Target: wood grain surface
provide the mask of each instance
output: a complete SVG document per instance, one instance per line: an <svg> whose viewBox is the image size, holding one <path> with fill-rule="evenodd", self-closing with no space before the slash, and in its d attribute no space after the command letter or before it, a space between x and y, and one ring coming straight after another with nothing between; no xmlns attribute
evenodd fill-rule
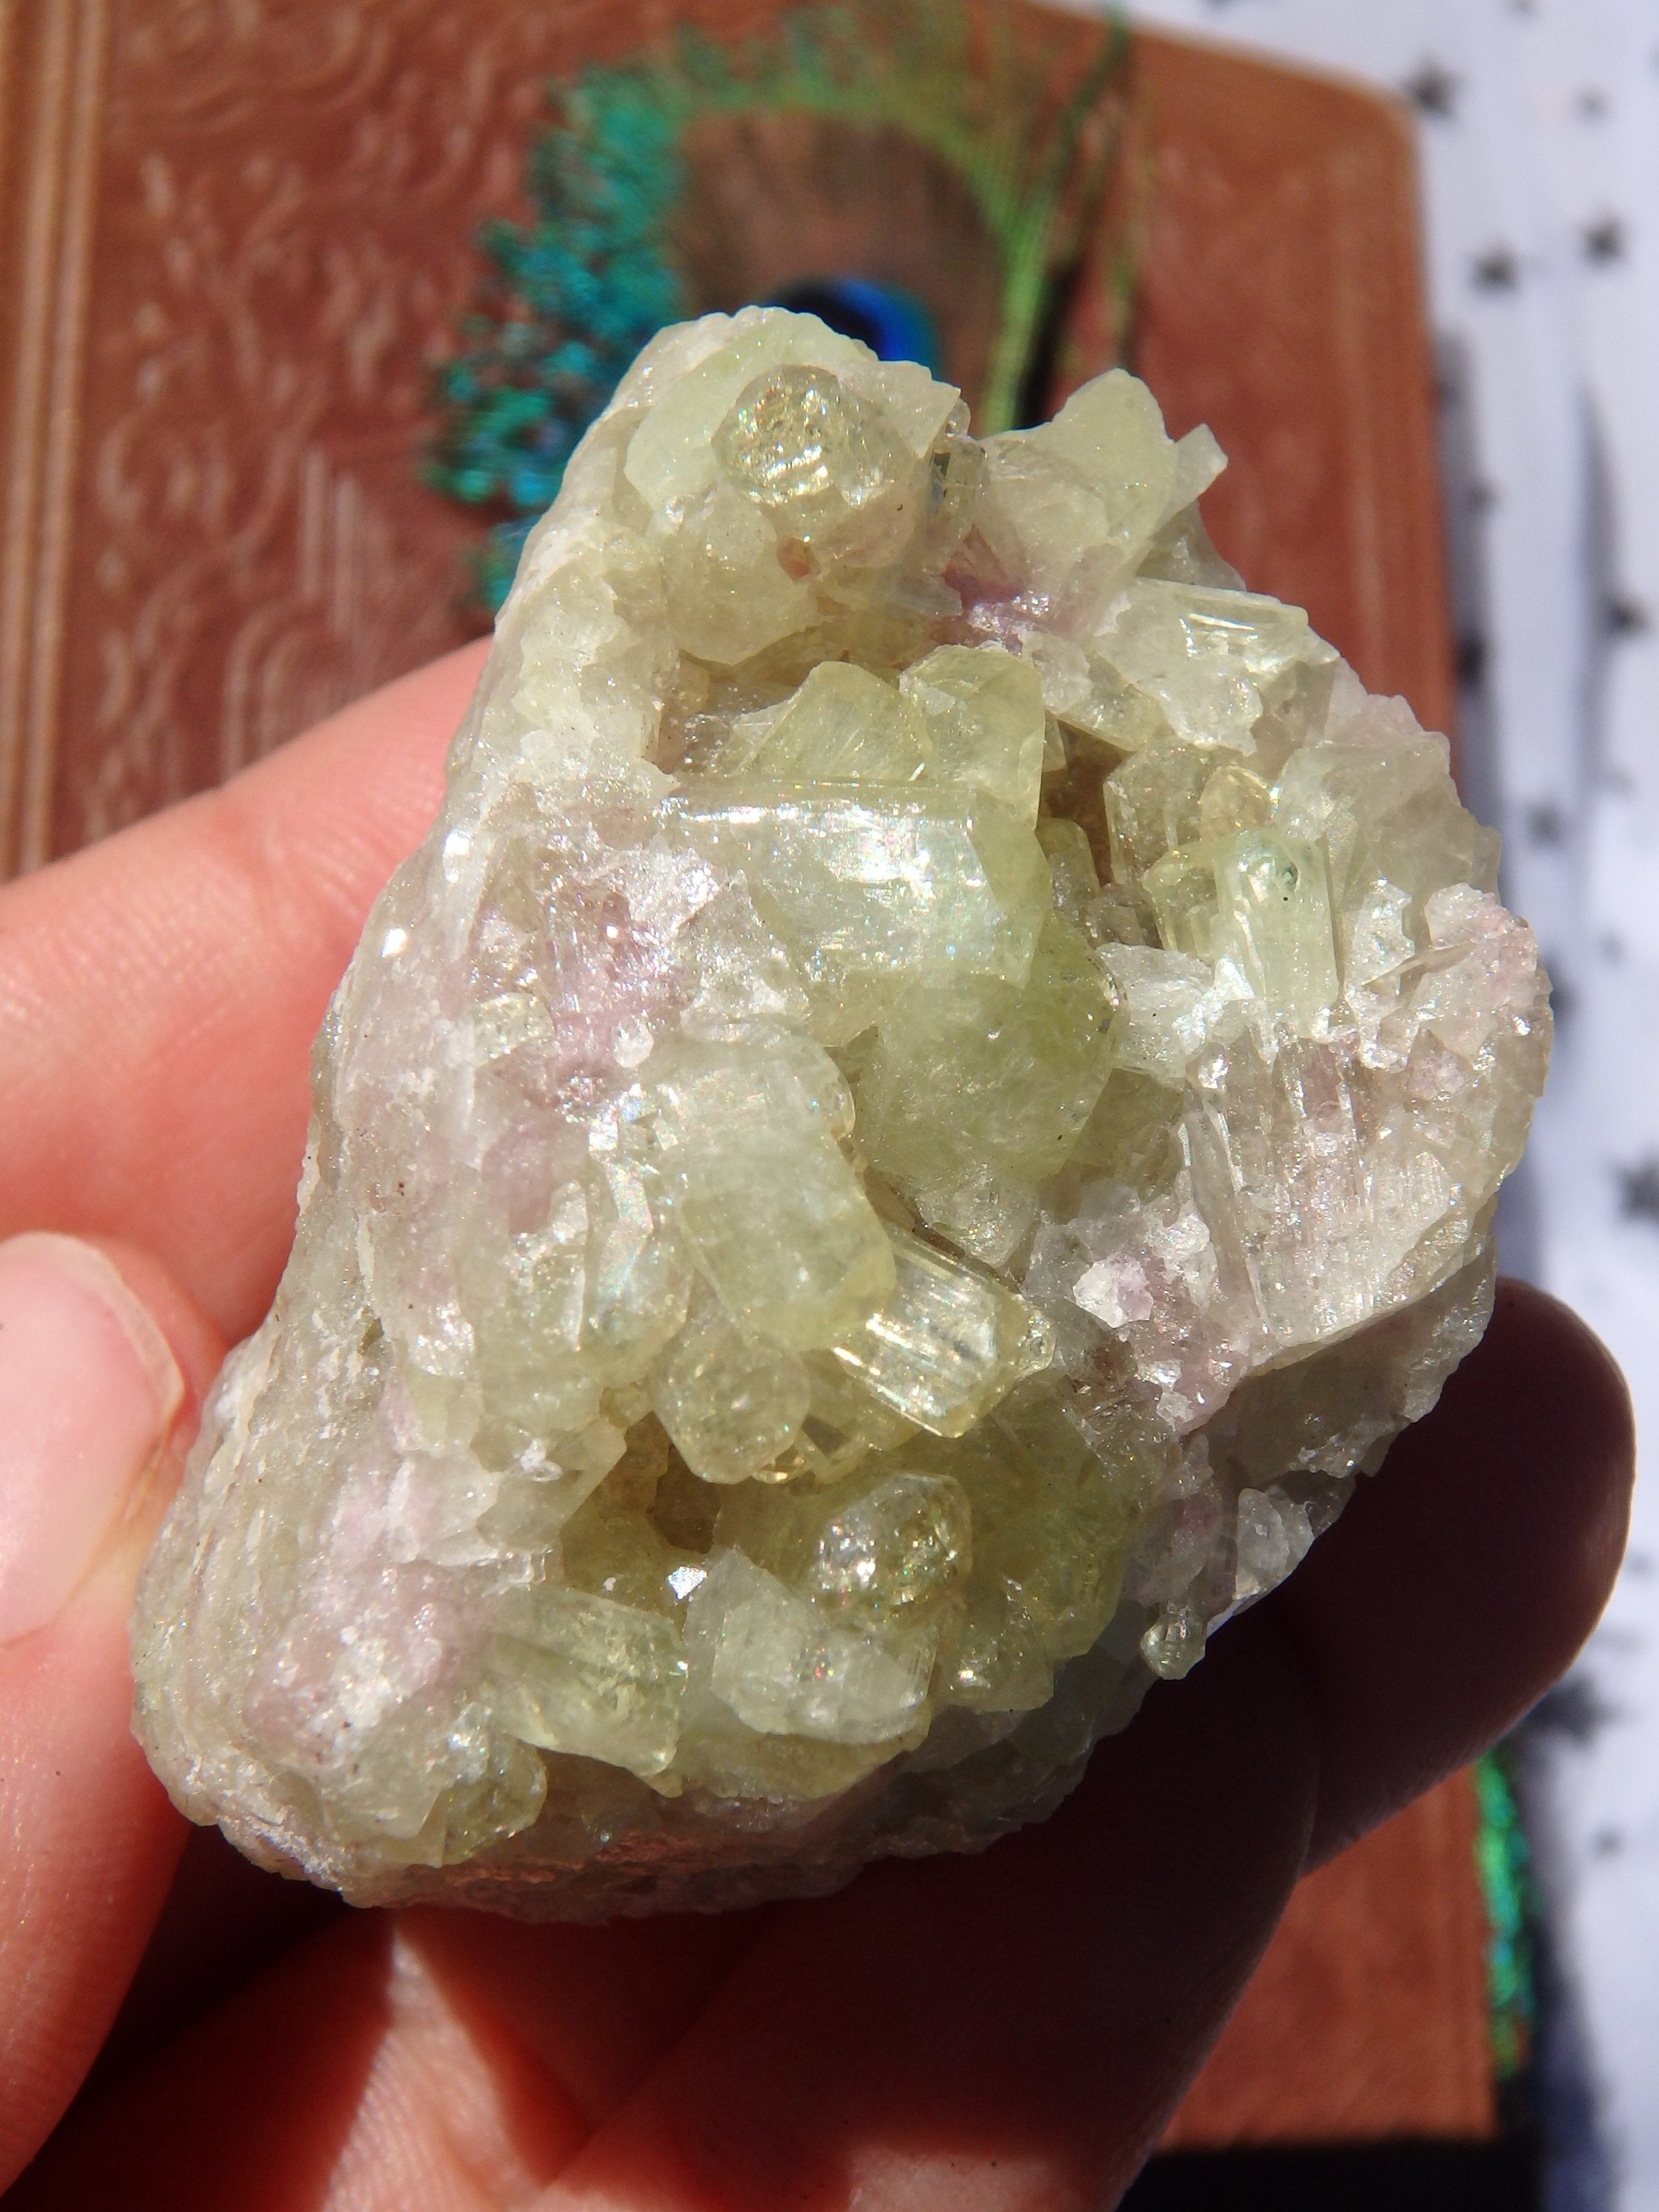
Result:
<svg viewBox="0 0 1659 2212"><path fill-rule="evenodd" d="M1486 2032L1484 1913L1475 1874L1476 1802L1469 1776L1457 1774L1301 1884L1246 1994L1167 2132L1164 2148L1188 2149L1241 2144L1364 2141L1395 2136L1482 2138L1494 2130L1494 2095Z"/></svg>
<svg viewBox="0 0 1659 2212"><path fill-rule="evenodd" d="M36 865L235 770L329 710L458 641L461 556L477 526L417 482L428 360L444 345L477 276L471 240L485 215L514 210L544 78L688 19L723 35L769 21L776 0L337 0L207 9L191 0L0 0L0 874ZM1348 88L1158 38L1139 45L1141 293L1134 356L1177 433L1208 419L1232 460L1207 504L1217 542L1256 586L1302 603L1372 687L1405 691L1425 722L1448 727L1452 698L1428 347L1422 314L1410 130L1394 106ZM1491 2124L1468 1789L1457 1780L1303 1887L1240 2011L1170 2133L1180 2144L1482 2130ZM1085 292L1062 355L1076 374L1098 365L1109 325ZM1048 27L1080 52L1089 27L1052 18Z"/></svg>

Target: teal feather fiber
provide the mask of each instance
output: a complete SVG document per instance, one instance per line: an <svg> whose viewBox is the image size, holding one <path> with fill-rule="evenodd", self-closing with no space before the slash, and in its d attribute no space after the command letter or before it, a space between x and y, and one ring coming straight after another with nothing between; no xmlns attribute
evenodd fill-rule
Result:
<svg viewBox="0 0 1659 2212"><path fill-rule="evenodd" d="M1538 1909L1531 1859L1515 1785L1513 1749L1504 1743L1476 1761L1473 1770L1479 1813L1476 1857L1488 1929L1486 1955L1490 2034L1495 2075L1501 2085L1523 2074L1530 2055L1536 2008L1533 1930Z"/></svg>
<svg viewBox="0 0 1659 2212"><path fill-rule="evenodd" d="M438 432L423 472L437 490L500 515L478 558L478 595L493 609L506 594L527 528L556 493L568 455L639 349L664 324L701 311L673 261L672 228L686 183L681 145L689 126L708 116L786 112L898 132L926 149L965 185L1000 258L1001 299L992 359L975 414L981 434L1014 423L1057 287L1077 268L1116 157L1129 40L1121 22L1105 23L1070 90L1055 100L1052 52L1000 8L972 17L959 0L858 0L794 10L771 33L728 47L690 29L617 65L593 66L550 88L553 121L531 149L527 221L490 222L480 235L486 278L453 356L435 371Z"/></svg>

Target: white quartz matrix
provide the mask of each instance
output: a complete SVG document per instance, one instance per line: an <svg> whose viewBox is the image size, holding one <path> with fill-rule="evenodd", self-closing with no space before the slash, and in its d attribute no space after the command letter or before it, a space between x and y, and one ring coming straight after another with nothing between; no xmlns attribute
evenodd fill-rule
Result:
<svg viewBox="0 0 1659 2212"><path fill-rule="evenodd" d="M528 544L427 839L381 896L323 1029L294 1252L267 1322L229 1358L137 1603L137 1732L179 1805L254 1856L370 1902L437 1893L532 1914L595 1916L827 1889L872 1856L972 1848L1052 1808L1156 1678L1184 1674L1222 1620L1283 1579L1480 1334L1490 1308L1492 1210L1545 1076L1550 1015L1533 937L1493 896L1498 842L1458 804L1443 739L1364 688L1297 609L1250 593L1210 547L1194 504L1224 464L1207 430L1171 443L1148 390L1120 371L1081 389L1051 424L975 442L956 392L797 315L756 309L665 331L630 371Z"/></svg>

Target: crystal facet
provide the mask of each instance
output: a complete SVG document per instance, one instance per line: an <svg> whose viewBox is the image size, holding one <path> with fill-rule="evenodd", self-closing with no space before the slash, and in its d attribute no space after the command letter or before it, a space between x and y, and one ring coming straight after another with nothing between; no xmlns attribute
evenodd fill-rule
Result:
<svg viewBox="0 0 1659 2212"><path fill-rule="evenodd" d="M269 1321L228 1359L136 1609L137 1728L178 1803L260 1859L373 1901L447 1895L528 1913L603 1915L827 1889L873 1855L975 1846L1052 1807L1154 1680L1187 1673L1218 1625L1285 1577L1485 1327L1497 1186L1518 1157L1548 1054L1547 988L1530 934L1495 898L1496 842L1458 804L1444 742L1364 689L1297 610L1249 593L1210 546L1194 503L1223 464L1207 431L1171 442L1146 387L1117 371L1075 393L1052 424L975 444L955 392L800 317L753 309L663 332L626 378L532 539L451 764L441 819L380 901L324 1027L294 1252Z"/></svg>

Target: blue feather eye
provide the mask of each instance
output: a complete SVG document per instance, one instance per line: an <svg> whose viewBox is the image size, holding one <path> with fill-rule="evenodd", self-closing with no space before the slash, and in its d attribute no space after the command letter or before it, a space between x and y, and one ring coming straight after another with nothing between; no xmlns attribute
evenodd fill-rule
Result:
<svg viewBox="0 0 1659 2212"><path fill-rule="evenodd" d="M936 323L926 306L914 295L901 288L848 275L810 279L788 288L765 303L815 315L834 330L865 343L883 360L911 360L939 374L943 366Z"/></svg>
<svg viewBox="0 0 1659 2212"><path fill-rule="evenodd" d="M961 0L811 0L787 9L775 31L728 45L685 27L676 38L550 86L552 116L530 148L527 221L492 220L480 232L483 282L450 357L434 368L434 435L422 464L426 481L449 496L495 514L473 566L476 602L500 606L533 520L557 494L568 456L641 346L665 323L752 301L811 313L886 360L913 360L963 390L981 435L1024 420L1050 357L1058 304L1091 255L1110 295L1127 300L1127 261L1113 236L1094 229L1128 112L1127 33L1109 20L1059 85L1055 52L993 9L985 45ZM865 240L870 264L891 270L895 209L906 205L915 289L857 272Z"/></svg>

